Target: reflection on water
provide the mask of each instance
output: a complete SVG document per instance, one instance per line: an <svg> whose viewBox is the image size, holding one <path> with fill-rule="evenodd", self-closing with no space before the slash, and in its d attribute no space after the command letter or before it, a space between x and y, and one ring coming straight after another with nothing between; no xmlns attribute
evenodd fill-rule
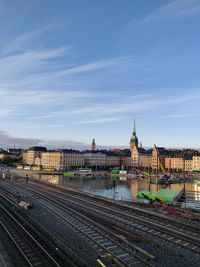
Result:
<svg viewBox="0 0 200 267"><path fill-rule="evenodd" d="M168 185L164 185L150 184L148 179L137 180L133 179L125 179L117 177L64 177L60 175L38 175L38 178L64 187L83 191L102 196L109 198L112 198L124 200L136 200L137 192L142 191L148 191L153 193L158 191L163 188L181 190L184 188L184 184L180 183ZM199 193L193 193L191 197L198 202L200 200L200 187L198 187L196 183L185 183L185 187L186 191L195 191Z"/></svg>

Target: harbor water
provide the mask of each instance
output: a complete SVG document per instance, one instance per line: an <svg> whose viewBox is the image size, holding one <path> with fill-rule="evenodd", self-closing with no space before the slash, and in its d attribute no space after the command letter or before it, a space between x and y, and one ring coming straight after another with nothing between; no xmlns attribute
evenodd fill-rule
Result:
<svg viewBox="0 0 200 267"><path fill-rule="evenodd" d="M148 179L128 179L125 177L107 177L109 176L101 177L65 177L61 175L48 175L39 174L36 178L47 181L54 184L62 186L67 188L74 189L100 196L112 199L127 201L137 201L137 193L143 191L152 193L156 193L163 189L175 190L180 191L185 188L186 196L186 201L195 205L200 208L200 186L195 182L177 183L173 184L165 185L154 184L150 183Z"/></svg>

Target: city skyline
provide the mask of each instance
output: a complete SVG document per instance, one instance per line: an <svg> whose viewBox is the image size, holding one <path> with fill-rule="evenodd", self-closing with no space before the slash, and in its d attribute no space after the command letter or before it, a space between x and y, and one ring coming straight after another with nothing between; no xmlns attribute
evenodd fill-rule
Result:
<svg viewBox="0 0 200 267"><path fill-rule="evenodd" d="M144 147L152 147L155 142L158 146L171 147L178 147L199 148L198 125L200 113L199 64L199 57L200 51L198 31L200 24L200 2L195 0L187 1L182 0L170 1L117 1L103 1L99 3L89 0L84 2L78 1L60 1L59 3L46 1L27 1L23 0L18 3L0 2L1 24L7 26L0 29L1 36L0 53L1 70L0 75L0 147L14 146L18 147L42 144L47 145L52 144L56 147L82 148L90 145L92 138L96 140L98 147L129 147L129 142L133 129L133 117L136 116L137 134Z"/></svg>

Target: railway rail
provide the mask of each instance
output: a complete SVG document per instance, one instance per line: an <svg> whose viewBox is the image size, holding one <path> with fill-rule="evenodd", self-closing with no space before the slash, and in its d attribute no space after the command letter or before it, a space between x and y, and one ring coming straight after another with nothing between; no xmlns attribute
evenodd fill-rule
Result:
<svg viewBox="0 0 200 267"><path fill-rule="evenodd" d="M108 233L107 227L100 226L100 224L109 225L107 224L113 225L116 229L121 229L125 232L134 234L144 232L170 242L175 245L191 251L199 255L200 241L200 228L194 225L179 221L148 211L143 211L137 207L129 207L125 205L119 205L110 201L105 201L101 199L92 197L87 195L70 190L61 190L48 185L40 184L40 188L37 184L31 182L25 186L24 183L16 181L15 185L24 190L31 192L31 195L37 197L37 201L45 203L44 199L48 200L51 205L48 204L48 208L58 213L67 224L71 224L72 227L81 234L83 238L87 239L90 244L96 247L103 257L110 256L113 260L114 264L121 266L141 266L140 258L141 254L131 260L131 254L127 252L123 254L120 250L118 256L116 251L112 252L113 244L110 248L109 245L110 240L105 238L110 234L112 241L116 242L115 236ZM137 249L132 247L121 239L119 248L128 248L129 252L138 253ZM143 254L144 264L152 266L152 258L144 254ZM106 245L112 250L108 251ZM97 240L93 239L97 236Z"/></svg>
<svg viewBox="0 0 200 267"><path fill-rule="evenodd" d="M62 220L69 225L85 239L99 252L100 258L105 258L110 261L110 265L117 266L154 266L153 261L155 257L143 250L127 241L120 236L110 232L104 227L96 223L85 216L81 214L61 203L45 195L45 198L36 199L41 203L56 214ZM43 200L48 198L48 204ZM41 197L39 191L36 195Z"/></svg>
<svg viewBox="0 0 200 267"><path fill-rule="evenodd" d="M73 195L72 196L73 192L68 193L64 193L53 189L48 189L48 194L45 190L45 185L43 189L43 193L47 196L52 197L50 191L54 191L54 198L61 202L66 204L77 211L84 213L87 217L88 215L92 218L98 219L99 217L107 222L113 223L118 226L127 230L131 233L139 232L142 231L172 243L177 246L190 250L196 254L200 254L200 228L195 225L185 223L180 221L181 220L176 221L173 219L166 218L162 215L158 215L149 211L144 213L137 208L126 209L122 211L122 207L105 201L103 206L96 202L99 202L91 197L84 199L83 195L77 197ZM41 185L39 190L42 190L41 187Z"/></svg>
<svg viewBox="0 0 200 267"><path fill-rule="evenodd" d="M141 208L141 207L126 205L128 204L123 204L112 200L103 198L96 196L90 195L86 193L82 192L74 191L76 190L64 188L59 186L55 187L56 186L49 183L45 183L45 181L40 181L36 179L32 179L31 183L38 184L41 186L48 186L48 190L50 187L52 191L57 193L58 191L65 194L70 195L74 197L77 196L79 199L82 198L85 200L87 199L91 202L92 201L97 203L101 203L105 205L109 205L127 212L132 213L137 213L138 215L142 214L143 216L148 215L152 216L150 217L159 218L160 221L163 218L164 221L168 220L169 221L173 223L171 224L177 224L177 225L181 223L183 226L183 224L187 226L188 224L185 222L181 221L181 222L176 219L169 217L164 216L166 215L158 214L158 213L151 210ZM189 223L189 227L194 229L195 231L195 226ZM177 209L177 211L181 213L181 209ZM200 229L200 228L196 228L199 229Z"/></svg>
<svg viewBox="0 0 200 267"><path fill-rule="evenodd" d="M52 255L53 255L54 260L56 260L60 266L65 266L76 267L80 266L89 267L88 263L79 255L74 252L71 248L67 246L63 240L57 236L51 231L44 226L35 218L29 213L20 208L19 210L19 206L16 203L12 201L9 197L4 195L0 195L0 201L2 204L2 201L7 204L7 208L8 206L12 207L12 210L17 210L17 214L20 223L25 224L26 228L28 228L29 231L34 233L35 238L48 248L48 253ZM10 193L10 197L12 196Z"/></svg>
<svg viewBox="0 0 200 267"><path fill-rule="evenodd" d="M48 198L48 204L47 205L44 201L36 199L39 201L45 206L52 211L65 222L68 224L94 247L99 253L101 258L111 258L117 265L122 266L153 266L153 261L155 257L124 239L121 236L111 232L106 228L98 223L79 213L74 208L70 208L56 200ZM49 203L53 203L51 205ZM57 209L54 208L57 207Z"/></svg>
<svg viewBox="0 0 200 267"><path fill-rule="evenodd" d="M60 266L52 257L37 241L16 219L1 203L0 206L0 210L1 216L0 225L1 229L5 232L11 243L16 249L19 253L20 254L25 265L23 266L53 266L57 267Z"/></svg>
<svg viewBox="0 0 200 267"><path fill-rule="evenodd" d="M140 217L149 219L149 217L152 219L159 220L159 223L165 222L167 221L171 223L171 227L173 227L173 225L176 225L178 230L181 224L185 228L189 227L191 229L195 230L200 231L200 227L190 223L188 223L182 220L178 220L149 210L134 206L129 206L125 204L116 203L110 200L97 197L91 196L82 192L72 191L74 190L65 189L58 187L56 188L50 184L46 185L42 183L40 183L40 187L47 188L53 192L60 195L61 193L64 197L69 195L75 199L77 199L86 202L88 199L88 204L90 203L94 203L94 205L98 205L101 203L106 206L112 207L117 210L122 211L125 213L131 214L135 216L142 216ZM35 181L37 185L38 181Z"/></svg>

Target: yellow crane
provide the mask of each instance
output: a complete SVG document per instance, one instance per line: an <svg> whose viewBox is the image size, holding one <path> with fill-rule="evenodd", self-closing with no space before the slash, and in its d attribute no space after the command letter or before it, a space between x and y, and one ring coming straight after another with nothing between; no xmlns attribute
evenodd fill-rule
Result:
<svg viewBox="0 0 200 267"><path fill-rule="evenodd" d="M160 161L160 167L163 173L167 173L166 172L165 168L164 168L162 163Z"/></svg>

